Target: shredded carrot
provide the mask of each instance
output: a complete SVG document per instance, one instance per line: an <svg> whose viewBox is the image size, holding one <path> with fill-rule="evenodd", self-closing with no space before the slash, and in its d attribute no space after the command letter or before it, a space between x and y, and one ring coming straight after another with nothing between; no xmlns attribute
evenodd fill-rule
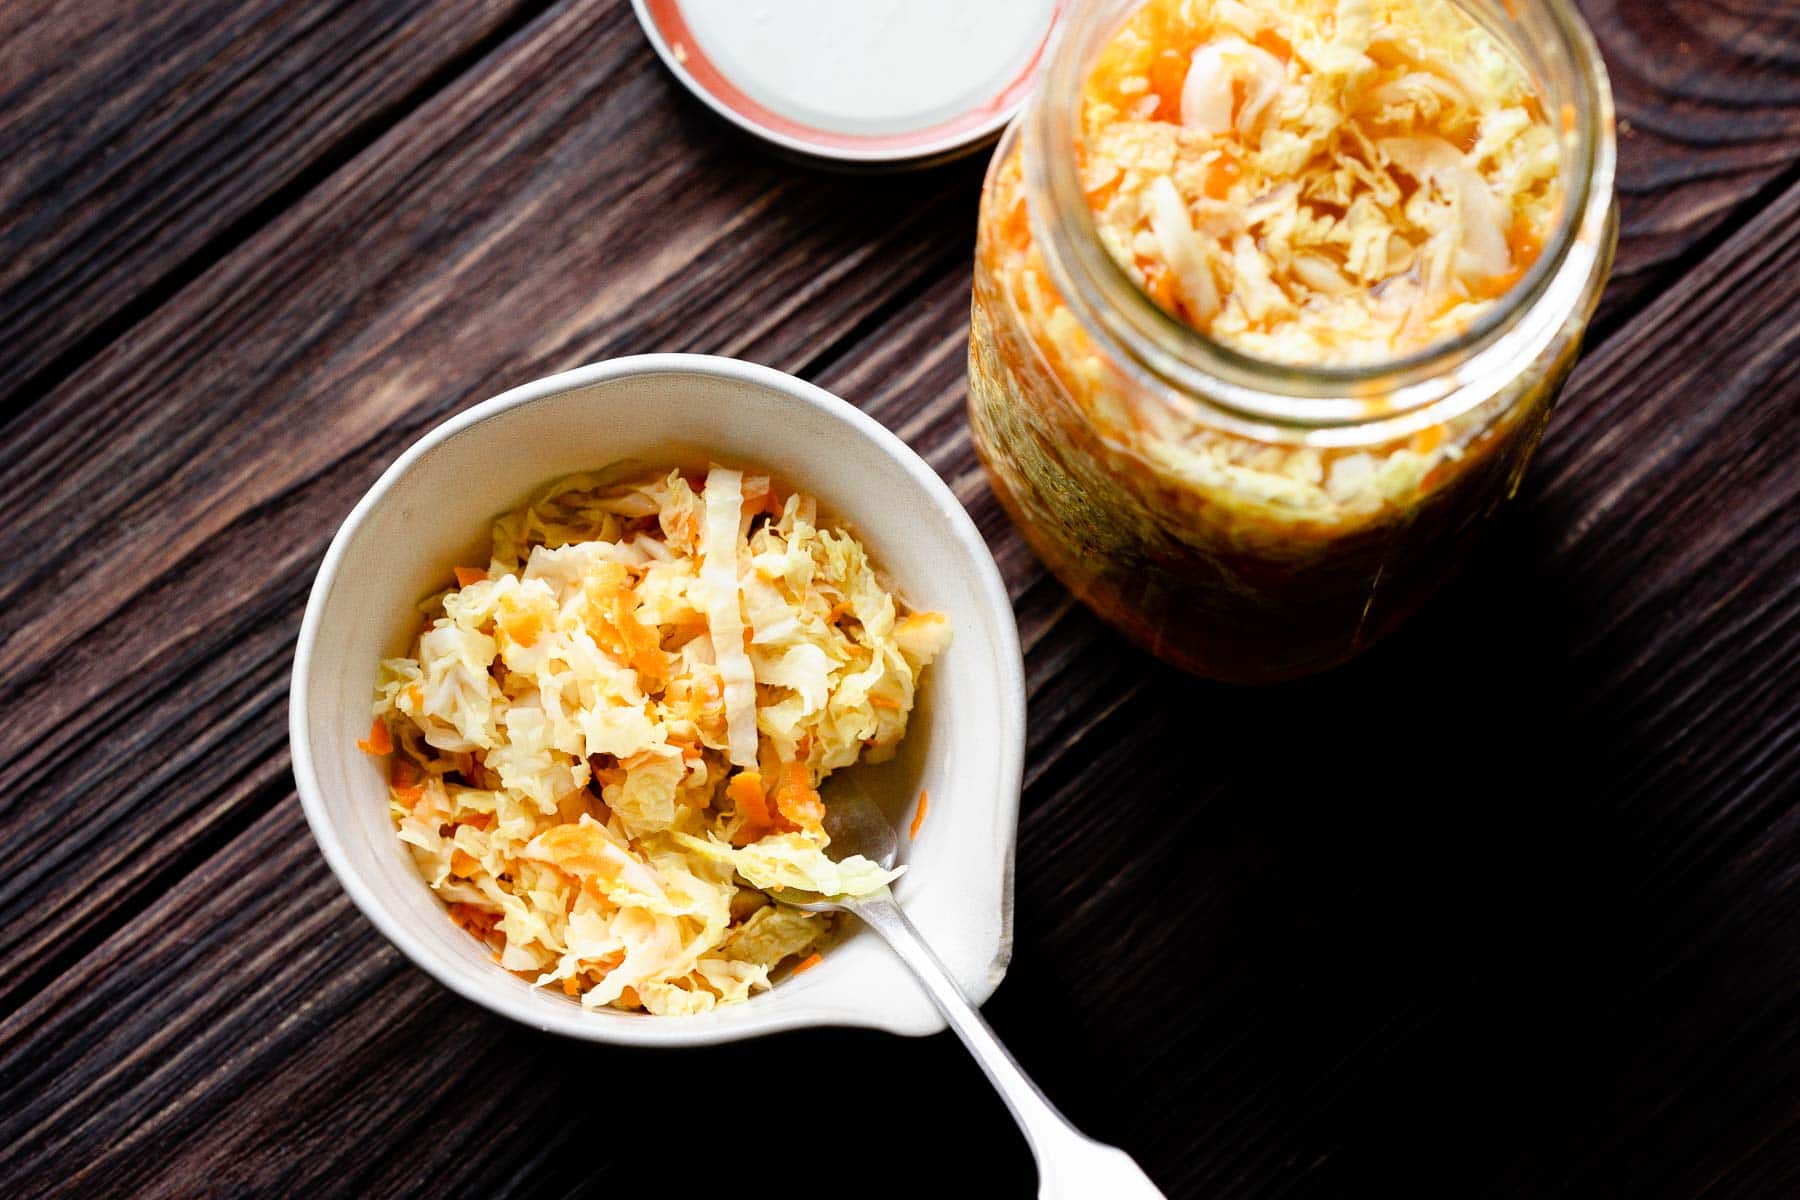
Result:
<svg viewBox="0 0 1800 1200"><path fill-rule="evenodd" d="M1430 426L1417 432L1411 440L1411 449L1415 452L1421 454L1428 454L1440 445L1443 439L1443 426Z"/></svg>
<svg viewBox="0 0 1800 1200"><path fill-rule="evenodd" d="M1515 264L1531 264L1540 256L1544 244L1527 220L1518 219L1510 226L1507 235L1509 252Z"/></svg>
<svg viewBox="0 0 1800 1200"><path fill-rule="evenodd" d="M838 602L831 607L825 619L826 624L835 626L842 617L850 612L850 605L846 602Z"/></svg>
<svg viewBox="0 0 1800 1200"><path fill-rule="evenodd" d="M822 955L818 952L814 952L793 967L792 975L797 975L811 969L819 964L822 960Z"/></svg>
<svg viewBox="0 0 1800 1200"><path fill-rule="evenodd" d="M646 690L659 692L667 682L669 670L668 656L661 648L662 632L656 624L643 622L636 614L641 603L633 585L630 569L623 564L607 563L586 584L587 624L597 643L607 652L625 662L637 671Z"/></svg>
<svg viewBox="0 0 1800 1200"><path fill-rule="evenodd" d="M727 784L726 795L735 802L741 812L753 821L767 825L771 820L759 771L745 770L731 777Z"/></svg>
<svg viewBox="0 0 1800 1200"><path fill-rule="evenodd" d="M453 875L464 878L471 878L478 869L480 864L474 857L460 848L455 848L452 853L451 860L451 871Z"/></svg>
<svg viewBox="0 0 1800 1200"><path fill-rule="evenodd" d="M409 789L420 783L421 775L417 767L409 760L403 757L397 757L390 763L390 784L399 789Z"/></svg>
<svg viewBox="0 0 1800 1200"><path fill-rule="evenodd" d="M928 808L928 790L922 789L913 819L910 825L909 840L916 840L926 817Z"/></svg>
<svg viewBox="0 0 1800 1200"><path fill-rule="evenodd" d="M1232 186L1242 174L1242 170L1236 161L1229 158L1220 158L1209 165L1203 187L1204 192L1209 198L1223 200L1229 195Z"/></svg>
<svg viewBox="0 0 1800 1200"><path fill-rule="evenodd" d="M524 615L505 629L521 647L528 648L533 645L543 629L543 617L535 611Z"/></svg>
<svg viewBox="0 0 1800 1200"><path fill-rule="evenodd" d="M810 770L804 761L795 761L784 764L782 777L771 798L782 816L797 826L815 828L821 825L824 815L824 805L818 793L811 783Z"/></svg>
<svg viewBox="0 0 1800 1200"><path fill-rule="evenodd" d="M463 588L490 579L485 569L456 566L453 571L459 588Z"/></svg>
<svg viewBox="0 0 1800 1200"><path fill-rule="evenodd" d="M1164 264L1139 259L1138 264L1144 275L1144 289L1157 303L1166 307L1173 307L1178 304L1180 299L1176 280L1172 272Z"/></svg>
<svg viewBox="0 0 1800 1200"><path fill-rule="evenodd" d="M1278 33L1265 29L1257 33L1253 40L1254 44L1265 50L1286 64L1291 59L1293 51L1290 43Z"/></svg>
<svg viewBox="0 0 1800 1200"><path fill-rule="evenodd" d="M393 753L393 744L390 732L386 724L380 717L376 717L373 722L367 739L358 741L357 746L365 753L376 756L385 756Z"/></svg>
<svg viewBox="0 0 1800 1200"><path fill-rule="evenodd" d="M731 777L726 786L726 795L736 806L738 812L746 821L733 838L734 845L747 845L772 832L780 822L780 817L771 811L759 772L746 770Z"/></svg>
<svg viewBox="0 0 1800 1200"><path fill-rule="evenodd" d="M589 756L587 760L593 782L603 788L622 784L626 777L627 772L616 756L609 754L595 754Z"/></svg>
<svg viewBox="0 0 1800 1200"><path fill-rule="evenodd" d="M579 995L581 989L579 980L573 976L568 976L561 981L562 989L566 995L573 997Z"/></svg>
<svg viewBox="0 0 1800 1200"><path fill-rule="evenodd" d="M1470 287L1471 292L1477 299L1496 299L1505 294L1524 277L1526 271L1524 266L1515 266L1514 268L1482 280ZM1453 301L1445 306L1446 312L1457 303Z"/></svg>
<svg viewBox="0 0 1800 1200"><path fill-rule="evenodd" d="M902 706L901 702L890 697L882 696L871 696L868 701L873 708L889 710L900 710Z"/></svg>
<svg viewBox="0 0 1800 1200"><path fill-rule="evenodd" d="M476 936L484 939L492 933L499 920L499 915L485 911L464 903L452 903L448 908L449 916L454 923Z"/></svg>
<svg viewBox="0 0 1800 1200"><path fill-rule="evenodd" d="M1164 119L1175 120L1179 117L1179 100L1191 57L1170 49L1164 49L1152 60L1148 73L1150 91L1158 97L1158 112Z"/></svg>

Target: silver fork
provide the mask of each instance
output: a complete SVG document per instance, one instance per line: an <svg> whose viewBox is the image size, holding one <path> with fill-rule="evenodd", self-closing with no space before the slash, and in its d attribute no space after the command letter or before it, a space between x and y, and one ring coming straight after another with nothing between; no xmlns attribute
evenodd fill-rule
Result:
<svg viewBox="0 0 1800 1200"><path fill-rule="evenodd" d="M856 897L827 897L786 887L771 897L781 904L808 911L843 911L853 914L878 933L913 972L995 1088L1024 1133L1037 1164L1040 1200L1162 1200L1163 1195L1126 1152L1086 1137L1062 1116L1020 1067L913 926L885 886L879 891ZM858 854L891 869L898 852L897 832L870 800L848 789L832 798L827 807L826 826L834 859Z"/></svg>

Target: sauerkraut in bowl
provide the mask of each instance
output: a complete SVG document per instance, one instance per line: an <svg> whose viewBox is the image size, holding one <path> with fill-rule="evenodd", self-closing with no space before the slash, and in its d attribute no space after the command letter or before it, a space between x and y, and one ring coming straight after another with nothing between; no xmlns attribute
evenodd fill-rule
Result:
<svg viewBox="0 0 1800 1200"><path fill-rule="evenodd" d="M688 1015L738 1002L770 986L772 971L810 966L833 932L833 918L774 906L767 892L785 887L853 895L880 888L897 874L861 858L831 859L819 786L834 772L891 758L906 730L923 673L951 636L943 614L909 611L848 529L767 476L714 465L702 471L626 464L557 480L494 521L487 561L457 567L453 585L423 600L420 629L407 654L380 663L371 733L361 748L386 760L394 830L452 919L489 947L501 967L580 1000L581 1005Z"/></svg>

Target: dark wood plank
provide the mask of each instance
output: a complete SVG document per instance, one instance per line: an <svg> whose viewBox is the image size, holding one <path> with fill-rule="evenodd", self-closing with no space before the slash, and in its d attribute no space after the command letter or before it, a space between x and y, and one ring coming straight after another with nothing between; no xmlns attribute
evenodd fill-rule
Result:
<svg viewBox="0 0 1800 1200"><path fill-rule="evenodd" d="M524 20L543 0L323 7L278 2L106 5L36 0L0 10L0 350L0 416L17 410L107 340L129 328L204 268L210 258L241 240ZM1776 6L1737 10L1704 4L1618 5L1592 0L1585 6L1609 57L1623 119L1626 250L1608 312L1621 311L1795 160L1800 91L1792 55L1798 18Z"/></svg>
<svg viewBox="0 0 1800 1200"><path fill-rule="evenodd" d="M908 436L975 510L1011 585L1028 653L1032 714L1016 965L989 1014L1071 1115L1139 1154L1174 1196L1417 1191L1436 1194L1781 1195L1799 1174L1790 1099L1800 1078L1795 945L1796 597L1796 216L1789 110L1795 39L1768 9L1592 6L1628 115L1653 113L1624 140L1627 233L1610 337L1582 366L1522 500L1469 573L1392 644L1330 678L1265 694L1224 691L1177 677L1124 646L1042 574L986 495L960 415L975 169L863 182L796 171L729 136L664 78L621 7L569 3L537 21L190 281L8 429L0 588L0 830L12 852L0 904L0 1192L563 1194L637 1179L587 1131L689 1104L698 1079L758 1115L801 1055L865 1063L932 1140L870 1185L870 1194L917 1194L944 1162L984 1161L1024 1196L1024 1157L997 1107L950 1044L824 1033L670 1059L557 1043L484 1016L403 965L331 885L288 796L283 690L300 604L329 531L383 464L431 422L510 383L611 353L670 348L732 352L817 376ZM1707 31L1699 64L1661 61L1681 21ZM864 1165L824 1145L814 1169Z"/></svg>
<svg viewBox="0 0 1800 1200"><path fill-rule="evenodd" d="M819 375L914 440L975 501L1018 599L1030 652L1034 771L1020 833L1018 955L988 1014L1072 1116L1136 1152L1174 1197L1399 1192L1675 1196L1776 1194L1799 1068L1794 819L1800 622L1799 334L1800 188L1793 189L1582 365L1520 503L1467 575L1394 641L1344 672L1261 693L1206 686L1154 665L1055 596L979 491L960 416L959 277L933 283ZM659 1112L711 1078L752 1106L795 1060L787 1039L681 1059L570 1046L489 1019L408 970L337 894L285 799L0 1023L0 1168L75 1162L75 1177L30 1178L31 1191L180 1193L222 1168L221 1190L555 1194L635 1179L635 1163L575 1132L578 1114L615 1117L614 1094ZM945 1038L921 1045L858 1034L807 1034L808 1050L891 1077L899 1112L929 1104L938 1158L886 1164L870 1194L917 1194L946 1162L973 1156L1011 1179L992 1195L1027 1195L1020 1150ZM856 1162L829 1143L808 1160L826 1174Z"/></svg>
<svg viewBox="0 0 1800 1200"><path fill-rule="evenodd" d="M612 354L655 348L726 352L798 369L856 331L865 318L971 254L972 207L977 162L927 176L860 180L798 171L759 152L675 96L625 6L575 5L554 12L406 121L19 420L0 495L14 517L0 530L0 551L30 566L0 578L0 702L11 715L0 733L0 792L15 798L0 820L8 830L40 829L42 858L0 886L0 904L31 894L31 914L0 927L0 1003L83 945L80 933L247 822L268 799L238 786L236 759L196 751L231 731L195 737L196 706L268 703L282 685L296 604L333 528L388 459L447 413L522 380ZM108 455L94 452L99 429L115 430Z"/></svg>
<svg viewBox="0 0 1800 1200"><path fill-rule="evenodd" d="M1744 218L1747 210L1781 189L1800 157L1800 7L1752 0L1709 0L1697 3L1638 3L1631 0L1579 0L1606 58L1619 118L1622 246L1604 320L1612 320L1671 282L1687 264L1695 247Z"/></svg>
<svg viewBox="0 0 1800 1200"><path fill-rule="evenodd" d="M1131 1106L1146 1144L1207 1145L1185 1159L1185 1195L1369 1191L1601 1195L1774 1195L1797 1128L1789 1099L1800 1080L1800 1007L1788 982L1800 968L1799 831L1792 788L1800 760L1800 298L1800 184L1580 365L1521 501L1473 569L1398 639L1347 670L1291 688L1246 693L1197 684L1151 666L1081 612L1045 604L1031 559L1003 529L990 535L1018 599L1032 680L1032 776L1021 843L1019 923L1051 941L1089 905L1111 909L1085 936L1022 948L995 1020L1035 974L1055 996L1087 985L1095 942L1128 930L1120 979L1165 978L1170 988L1140 987L1094 1036L1100 1062L1132 1065L1157 1103ZM830 381L912 435L967 500L984 503L962 424L948 321L878 331ZM880 385L899 362L946 383L924 413ZM1059 1041L1044 1033L1034 994L1005 1029L1054 1071ZM1144 926L1140 905L1184 931L1176 938ZM1244 1097L1282 1095L1279 1123ZM1079 1067L1063 1077L1059 1097L1090 1082ZM1492 1171L1470 1187L1467 1163ZM1146 854L1142 823L1159 829Z"/></svg>
<svg viewBox="0 0 1800 1200"><path fill-rule="evenodd" d="M321 5L279 0L210 0L172 4L149 0L19 0L0 6L0 415L33 397L36 382L81 351L126 328L178 284L281 207L348 151L359 147L539 7L533 0L460 0Z"/></svg>
<svg viewBox="0 0 1800 1200"><path fill-rule="evenodd" d="M412 1192L499 1196L546 1184L546 1167L563 1186L636 1180L632 1159L593 1153L590 1127L668 1120L672 1128L712 1125L721 1139L751 1128L772 1097L769 1082L792 1075L794 1042L782 1039L686 1056L691 1070L669 1071L666 1056L555 1043L472 1008L416 972L356 915L313 850L291 797L151 907L158 919L115 940L68 1012L47 996L31 1001L0 1034L0 1046L34 1038L44 1052L7 1080L42 1099L31 1121L1 1121L24 1136L0 1147L0 1177L24 1185L12 1193L159 1196L290 1194L391 1195ZM974 1082L974 1069L942 1041L922 1046L867 1033L824 1033L817 1050L865 1058L890 1077L905 1064ZM936 1130L940 1149L989 1157L1016 1173L1029 1171L1022 1145L990 1147L988 1133L1006 1119L992 1097L972 1085L947 1111L966 1120ZM43 1041L69 1019L119 1022L86 1045ZM199 1175L191 1157L222 1141L238 1149ZM266 889L278 862L290 872L277 896ZM91 1100L69 1085L78 1076L98 1087ZM367 1023L343 1020L349 1010L380 1014ZM251 1028L240 1019L246 1004L263 1015ZM200 925L217 935L198 942L185 933ZM679 1164L662 1159L662 1170L680 1175ZM417 1153L392 1154L398 1141Z"/></svg>

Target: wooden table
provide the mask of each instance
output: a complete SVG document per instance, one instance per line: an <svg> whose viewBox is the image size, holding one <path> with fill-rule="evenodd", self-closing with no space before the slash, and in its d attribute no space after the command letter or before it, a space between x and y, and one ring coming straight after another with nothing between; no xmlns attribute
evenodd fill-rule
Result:
<svg viewBox="0 0 1800 1200"><path fill-rule="evenodd" d="M1600 320L1524 491L1466 574L1403 633L1350 669L1281 690L1237 691L1181 678L1125 645L1045 577L994 505L971 452L962 411L969 265L981 161L875 180L801 170L726 129L666 75L622 2L566 1L11 0L0 7L0 809L0 1195L675 1195L754 1178L753 1195L838 1195L823 1185L868 1171L860 1195L971 1196L963 1163L992 1172L991 1197L1032 1194L1027 1155L956 1044L833 1030L699 1052L652 1054L553 1041L464 1003L408 964L351 908L313 847L293 795L285 728L290 653L310 578L339 519L397 452L450 413L518 382L613 354L700 350L772 363L847 396L903 435L951 482L987 534L1016 600L1032 695L1013 969L987 1013L1048 1091L1084 1127L1133 1151L1173 1197L1384 1194L1728 1197L1800 1195L1800 127L1800 10L1780 0L1587 0L1619 97L1624 244ZM659 1192L629 1190L647 1161L658 1166Z"/></svg>

